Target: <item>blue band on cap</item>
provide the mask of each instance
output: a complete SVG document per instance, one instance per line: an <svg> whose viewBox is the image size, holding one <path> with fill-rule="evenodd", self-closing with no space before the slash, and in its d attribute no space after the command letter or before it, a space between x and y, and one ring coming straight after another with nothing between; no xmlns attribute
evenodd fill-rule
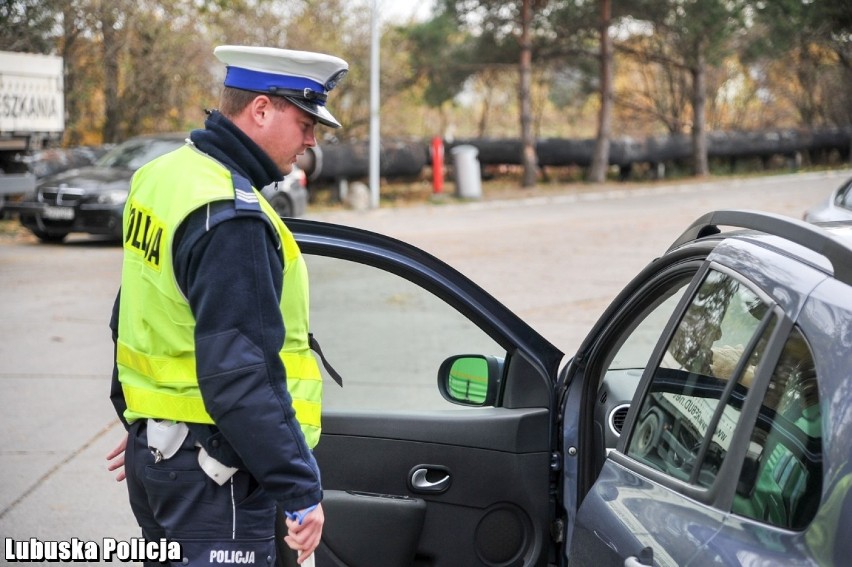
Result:
<svg viewBox="0 0 852 567"><path fill-rule="evenodd" d="M307 89L323 95L328 93L323 85L313 80L302 77L289 76L229 66L224 83L226 87L262 92L272 92L276 89L302 90ZM311 100L315 104L324 104L318 100Z"/></svg>

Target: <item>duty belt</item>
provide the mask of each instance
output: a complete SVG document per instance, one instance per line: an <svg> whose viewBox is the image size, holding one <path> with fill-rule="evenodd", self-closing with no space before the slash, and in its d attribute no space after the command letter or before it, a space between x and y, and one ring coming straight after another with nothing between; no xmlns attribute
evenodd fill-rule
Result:
<svg viewBox="0 0 852 567"><path fill-rule="evenodd" d="M155 464L173 457L181 447L190 431L186 423L167 420L147 419L147 434L148 446L154 456ZM226 482L237 472L238 468L226 466L207 453L200 443L196 442L195 445L198 449L198 462L201 469L215 482L221 486Z"/></svg>

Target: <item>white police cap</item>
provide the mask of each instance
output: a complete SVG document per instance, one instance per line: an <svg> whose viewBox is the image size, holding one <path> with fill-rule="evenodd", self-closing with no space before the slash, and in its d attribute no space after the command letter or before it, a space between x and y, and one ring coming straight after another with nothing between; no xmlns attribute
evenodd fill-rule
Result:
<svg viewBox="0 0 852 567"><path fill-rule="evenodd" d="M283 97L315 117L321 123L338 129L340 124L325 107L328 94L348 72L348 62L336 57L319 53L265 47L225 45L214 48L214 55L228 67L224 85L229 87Z"/></svg>

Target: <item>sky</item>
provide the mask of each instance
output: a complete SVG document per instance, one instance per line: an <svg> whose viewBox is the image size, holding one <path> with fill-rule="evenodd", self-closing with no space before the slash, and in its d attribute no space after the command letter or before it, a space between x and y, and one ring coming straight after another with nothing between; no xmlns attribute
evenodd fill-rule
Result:
<svg viewBox="0 0 852 567"><path fill-rule="evenodd" d="M379 4L384 21L391 21L401 23L405 23L413 19L420 21L427 19L430 17L433 0L376 0Z"/></svg>

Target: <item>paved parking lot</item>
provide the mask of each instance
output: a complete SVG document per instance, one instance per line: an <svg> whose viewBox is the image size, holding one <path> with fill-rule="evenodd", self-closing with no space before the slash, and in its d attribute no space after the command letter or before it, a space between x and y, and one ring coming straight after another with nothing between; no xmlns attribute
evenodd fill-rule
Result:
<svg viewBox="0 0 852 567"><path fill-rule="evenodd" d="M80 236L58 246L38 244L30 238L0 241L0 397L4 406L0 416L0 462L4 476L0 486L0 535L17 539L66 540L72 538L99 541L106 537L125 540L138 535L123 489L106 470L104 456L122 434L107 396L112 357L107 321L119 279L120 248ZM714 208L754 208L800 217L805 208L822 198L852 173L852 171L790 175L759 179L664 186L626 190L616 187L604 192L558 194L508 201L418 206L362 212L347 211L309 212L308 218L357 226L395 236L430 251L461 270L525 318L562 349L570 353L619 289L653 257L663 251L693 219Z"/></svg>

